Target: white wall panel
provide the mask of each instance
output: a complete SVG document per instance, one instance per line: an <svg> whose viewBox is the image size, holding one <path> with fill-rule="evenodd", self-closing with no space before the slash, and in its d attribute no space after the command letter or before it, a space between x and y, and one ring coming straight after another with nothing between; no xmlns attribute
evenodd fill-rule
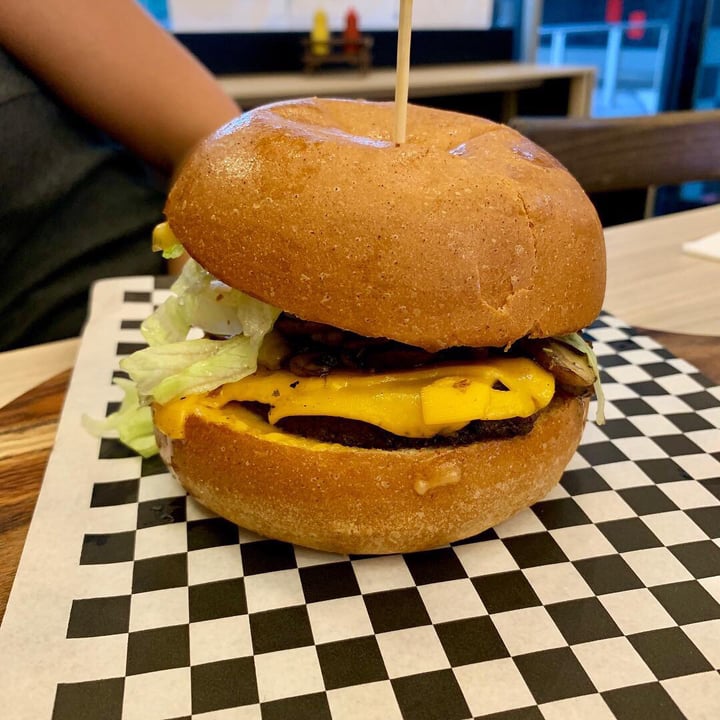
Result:
<svg viewBox="0 0 720 720"><path fill-rule="evenodd" d="M168 0L171 28L177 32L240 32L285 30L292 31L307 31L311 26L314 13L320 7L327 12L332 30L339 31L344 25L344 17L350 7L354 8L359 15L361 30L391 30L397 27L399 0L263 0ZM487 28L491 25L493 0L414 0L413 27L417 29L434 29Z"/></svg>

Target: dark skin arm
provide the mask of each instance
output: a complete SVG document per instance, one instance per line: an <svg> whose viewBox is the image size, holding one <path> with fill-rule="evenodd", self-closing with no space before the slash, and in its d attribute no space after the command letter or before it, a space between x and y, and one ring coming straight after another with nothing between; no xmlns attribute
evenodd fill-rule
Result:
<svg viewBox="0 0 720 720"><path fill-rule="evenodd" d="M188 152L197 142L240 113L239 107L222 89L210 72L132 0L3 0L0 4L0 43L58 96L65 104L167 175L172 175ZM170 272L177 273L183 262L183 257L169 263Z"/></svg>
<svg viewBox="0 0 720 720"><path fill-rule="evenodd" d="M226 95L210 72L132 0L3 0L0 4L0 43L56 93L63 102L153 165L169 173L173 172L191 146L241 112L234 101Z"/></svg>

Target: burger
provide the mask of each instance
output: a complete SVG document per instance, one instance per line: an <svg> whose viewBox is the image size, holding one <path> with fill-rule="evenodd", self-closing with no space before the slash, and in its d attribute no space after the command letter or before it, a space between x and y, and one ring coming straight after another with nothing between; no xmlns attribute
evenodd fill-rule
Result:
<svg viewBox="0 0 720 720"><path fill-rule="evenodd" d="M333 99L302 99L263 106L240 116L200 144L183 165L166 202L166 222L154 231L155 246L171 256L185 251L190 257L167 300L142 326L149 346L122 362L151 414L161 458L190 494L214 512L258 534L334 553L371 554L417 551L474 536L542 498L557 483L579 443L599 373L590 348L578 332L598 316L605 291L604 237L594 208L574 178L546 152L510 128L485 119L411 105L408 110L406 142L398 146L391 139L393 104Z"/></svg>

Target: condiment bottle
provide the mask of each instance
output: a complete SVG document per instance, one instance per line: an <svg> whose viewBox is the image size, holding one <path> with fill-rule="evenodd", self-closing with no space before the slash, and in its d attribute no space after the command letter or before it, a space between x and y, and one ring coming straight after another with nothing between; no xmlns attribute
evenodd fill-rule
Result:
<svg viewBox="0 0 720 720"><path fill-rule="evenodd" d="M355 54L358 52L360 44L360 33L358 23L358 17L354 8L350 8L346 15L346 25L343 35L345 52L349 54Z"/></svg>
<svg viewBox="0 0 720 720"><path fill-rule="evenodd" d="M315 12L311 36L311 50L313 54L320 56L328 55L330 51L329 41L330 37L329 26L327 14L324 10L319 9Z"/></svg>

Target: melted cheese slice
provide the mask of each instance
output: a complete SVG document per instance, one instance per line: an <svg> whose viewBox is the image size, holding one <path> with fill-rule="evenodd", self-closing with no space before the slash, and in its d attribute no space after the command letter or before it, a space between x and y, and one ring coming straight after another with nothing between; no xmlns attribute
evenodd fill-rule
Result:
<svg viewBox="0 0 720 720"><path fill-rule="evenodd" d="M187 396L155 407L155 423L162 432L173 439L183 439L186 418L196 413L209 420L236 427L241 431L265 429L264 433L273 430L272 425L282 418L296 416L325 416L346 418L370 423L400 436L423 438L456 432L472 420L501 420L516 417L528 417L549 404L554 393L554 377L531 360L523 358L500 358L472 364L452 364L373 375L336 371L324 377L299 377L289 372L260 370L252 375L207 394ZM231 403L259 402L270 406L269 424L250 421L252 414Z"/></svg>

